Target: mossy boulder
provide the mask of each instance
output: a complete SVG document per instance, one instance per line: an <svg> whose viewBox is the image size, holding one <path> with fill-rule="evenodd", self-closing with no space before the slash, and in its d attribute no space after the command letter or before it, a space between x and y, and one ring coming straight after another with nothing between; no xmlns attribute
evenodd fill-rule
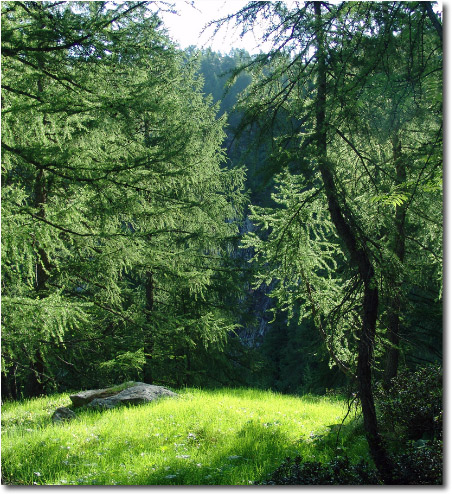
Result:
<svg viewBox="0 0 452 494"><path fill-rule="evenodd" d="M164 387L160 386L152 385L140 382L130 382L120 385L102 389L87 390L70 396L73 406L78 407L84 406L100 408L113 408L120 405L131 404L138 404L150 402L165 396L176 397L177 394Z"/></svg>

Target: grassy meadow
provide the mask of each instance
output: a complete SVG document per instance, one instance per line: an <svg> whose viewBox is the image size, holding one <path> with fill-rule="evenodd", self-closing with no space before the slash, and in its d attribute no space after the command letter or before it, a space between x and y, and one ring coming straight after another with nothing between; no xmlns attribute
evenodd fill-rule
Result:
<svg viewBox="0 0 452 494"><path fill-rule="evenodd" d="M179 398L166 398L145 405L102 411L86 409L78 411L76 419L67 423L52 424L51 415L58 406L70 406L68 393L16 402L5 402L2 407L2 482L11 484L86 485L247 485L265 478L288 456L302 455L305 460L325 461L337 455L346 453L353 463L368 457L367 445L358 422L352 414L347 418L339 436L330 426L341 422L346 413L345 401L337 397L289 396L267 391L240 389L204 390L189 388L178 391Z"/></svg>

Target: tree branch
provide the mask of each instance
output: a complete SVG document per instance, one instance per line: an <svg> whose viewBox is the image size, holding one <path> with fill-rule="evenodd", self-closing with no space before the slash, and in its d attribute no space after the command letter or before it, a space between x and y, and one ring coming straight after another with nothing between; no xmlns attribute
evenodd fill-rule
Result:
<svg viewBox="0 0 452 494"><path fill-rule="evenodd" d="M1 53L7 56L14 56L21 52L52 52L70 49L81 44L93 36L93 32L92 32L77 39L62 45L38 47L27 46L23 45L13 49L9 48L3 48ZM146 1L142 1L130 7L126 10L94 29L95 33L104 29L132 11L146 4Z"/></svg>

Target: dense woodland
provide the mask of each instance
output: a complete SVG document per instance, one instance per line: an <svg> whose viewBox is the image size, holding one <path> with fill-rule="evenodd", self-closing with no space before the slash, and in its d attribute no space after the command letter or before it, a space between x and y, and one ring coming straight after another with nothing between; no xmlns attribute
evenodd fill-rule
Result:
<svg viewBox="0 0 452 494"><path fill-rule="evenodd" d="M442 21L433 2L296 2L290 7L281 2L250 2L234 15L218 21L212 28L228 23L246 32L258 26L273 49L255 56L236 49L226 55L194 47L181 51L168 36L158 14L166 2L2 2L2 396L14 399L135 380L170 386L249 386L295 394L324 393L335 389L358 398L371 453L382 478L390 480L394 466L379 432L398 376L442 365ZM375 407L375 399L384 395L383 405Z"/></svg>

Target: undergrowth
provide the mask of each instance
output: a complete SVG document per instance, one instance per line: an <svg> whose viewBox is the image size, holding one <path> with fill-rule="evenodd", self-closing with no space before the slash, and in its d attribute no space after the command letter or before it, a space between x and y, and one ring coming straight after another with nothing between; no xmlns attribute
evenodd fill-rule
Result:
<svg viewBox="0 0 452 494"><path fill-rule="evenodd" d="M348 417L338 437L334 424L340 423L346 412L344 401L336 397L286 396L272 392L245 389L208 391L196 389L180 390L178 399L165 398L145 405L100 411L86 409L77 411L77 418L68 423L52 424L51 415L58 406L70 406L69 396L65 394L3 404L2 410L2 474L4 483L24 485L36 484L55 485L246 485L262 481L281 464L284 458L300 456L309 461L326 463L345 450L351 462L357 463L364 458L369 459L367 445L357 421Z"/></svg>

